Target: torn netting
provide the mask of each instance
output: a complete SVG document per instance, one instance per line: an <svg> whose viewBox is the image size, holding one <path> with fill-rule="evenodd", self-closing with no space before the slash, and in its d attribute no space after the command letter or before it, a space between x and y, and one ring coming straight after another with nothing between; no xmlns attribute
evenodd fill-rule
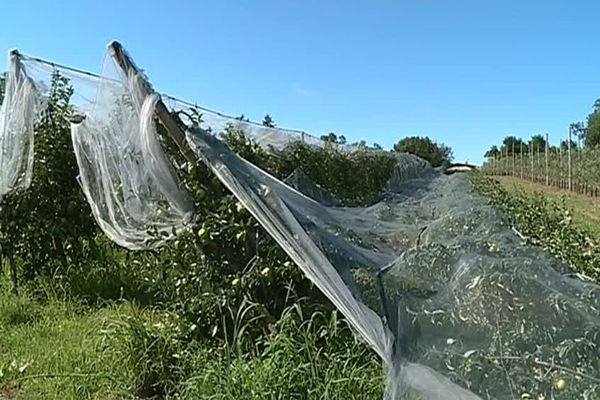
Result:
<svg viewBox="0 0 600 400"><path fill-rule="evenodd" d="M378 270L394 261L393 245L386 242L397 234L398 226L417 229L411 221L389 223L381 220L376 227L371 216L380 211L373 209L328 208L291 188L230 151L224 144L206 132L199 130L188 134L188 141L196 153L260 222L302 270L339 309L360 337L366 341L380 356L388 369L388 398L393 399L407 398L408 393L418 393L419 398L476 399L477 397L453 383L447 378L426 366L414 364L396 356L394 333L386 327L381 301L373 284ZM406 155L407 161L413 158ZM353 241L351 235L357 235Z"/></svg>
<svg viewBox="0 0 600 400"><path fill-rule="evenodd" d="M303 177L306 196L234 154L221 142L204 130L188 132L188 141L196 153L243 203L302 269L344 314L359 335L377 351L388 367L388 398L393 399L450 399L579 398L598 399L600 394L600 290L596 284L566 275L569 269L542 249L525 243L505 221L504 216L474 192L466 175L445 176L407 155L400 155L383 200L365 208L331 207L310 198L330 198L320 189L315 195L315 187ZM559 390L556 383L561 379L569 383Z"/></svg>

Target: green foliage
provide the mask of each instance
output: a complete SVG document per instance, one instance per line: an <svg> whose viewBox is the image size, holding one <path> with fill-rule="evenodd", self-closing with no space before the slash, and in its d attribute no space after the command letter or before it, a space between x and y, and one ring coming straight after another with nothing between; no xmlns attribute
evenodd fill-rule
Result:
<svg viewBox="0 0 600 400"><path fill-rule="evenodd" d="M184 356L185 345L180 336L180 327L177 320L173 315L166 313L156 315L152 313L144 313L136 311L130 315L125 316L124 320L118 325L115 333L125 345L124 353L127 363L134 373L135 378L133 388L136 397L143 398L164 398L167 393L172 393L175 389L177 384L181 361Z"/></svg>
<svg viewBox="0 0 600 400"><path fill-rule="evenodd" d="M506 213L513 224L535 244L539 245L569 265L577 272L582 273L600 282L600 238L592 236L590 232L577 226L572 223L572 210L566 207L564 201L559 202L549 198L542 193L528 194L522 191L510 192L503 188L499 182L479 175L472 175L475 189L489 198L492 204L500 206Z"/></svg>
<svg viewBox="0 0 600 400"><path fill-rule="evenodd" d="M452 161L453 157L451 148L443 144L439 144L426 137L413 136L404 138L394 145L394 150L397 152L404 152L416 155L428 161L433 167L437 167L448 164Z"/></svg>
<svg viewBox="0 0 600 400"><path fill-rule="evenodd" d="M600 99L597 99L594 104L592 113L589 114L587 118L587 126L585 130L585 142L587 146L592 147L596 147L600 145Z"/></svg>
<svg viewBox="0 0 600 400"><path fill-rule="evenodd" d="M533 150L534 153L541 153L545 152L546 141L543 135L537 134L539 135L533 135L530 140L529 145Z"/></svg>
<svg viewBox="0 0 600 400"><path fill-rule="evenodd" d="M565 152L568 151L569 147L569 141L567 140L561 140L560 145L560 149ZM577 143L573 140L571 140L570 143L570 147L572 150L577 149Z"/></svg>
<svg viewBox="0 0 600 400"><path fill-rule="evenodd" d="M341 145L346 144L346 139L344 135L340 135L338 138L338 135L333 132L331 132L326 135L323 135L319 138L323 141L328 143L341 144Z"/></svg>
<svg viewBox="0 0 600 400"><path fill-rule="evenodd" d="M511 175L530 179L542 183L546 184L546 169L545 152L535 154L525 153L521 155L509 156L502 154L495 158L489 158L482 167L482 171L496 175ZM571 165L572 185L574 191L590 195L600 193L600 162L598 164L599 150L585 147L577 149L574 142L572 144ZM555 148L549 148L548 157L548 176L550 185L566 189L568 180L568 155L565 150L567 142L563 142L561 149Z"/></svg>
<svg viewBox="0 0 600 400"><path fill-rule="evenodd" d="M524 142L523 140L514 136L508 136L503 139L502 147L500 147L499 152L504 155L521 154L521 148L525 154L529 151L529 144ZM534 145L534 149L536 148Z"/></svg>
<svg viewBox="0 0 600 400"><path fill-rule="evenodd" d="M42 311L40 306L29 296L13 296L0 289L0 333L3 331L19 325L32 323L38 321L42 316Z"/></svg>
<svg viewBox="0 0 600 400"><path fill-rule="evenodd" d="M368 205L380 199L383 190L397 161L392 154L381 152L371 152L364 149L348 154L331 147L320 148L309 146L300 142L289 144L280 156L281 163L280 176L288 176L294 169L299 168L324 189L332 193L347 205Z"/></svg>
<svg viewBox="0 0 600 400"><path fill-rule="evenodd" d="M495 145L494 145L485 153L484 157L489 158L491 158L498 157L501 153L497 146Z"/></svg>
<svg viewBox="0 0 600 400"><path fill-rule="evenodd" d="M306 399L374 399L383 397L383 378L380 360L352 335L351 331L334 313L329 316L318 313L306 316L300 307L296 306L287 310L274 328L274 334L266 339L260 348L265 349L260 352L227 356L231 352L214 357L201 350L189 359L187 378L182 382L178 395L182 399L212 398L227 399L279 399L283 398Z"/></svg>
<svg viewBox="0 0 600 400"><path fill-rule="evenodd" d="M109 329L120 343L115 345L110 338L92 336L94 347L100 340L114 345L128 369L119 379L118 389L111 382L91 383L92 375L78 357L97 357L93 362L108 362L97 371L114 370L123 373L123 366L114 367L113 353L107 354L95 347L86 353L78 342L65 340L64 344L78 349L58 372L72 368L83 376L69 376L56 380L56 386L35 382L31 391L46 394L50 388L60 387L66 398L89 397L114 389L139 396L165 396L174 391L187 364L179 361L201 343L204 354L211 354L205 348L225 349L210 365L221 369L222 356L233 357L243 366L249 353L256 357L251 363L261 364L259 351L269 347L274 328L290 306L302 303L305 313L325 316L311 322L316 329L335 308L301 272L247 211L204 165L188 165L174 144L159 126L162 143L169 158L182 168L177 169L182 185L193 199L200 222L157 251L131 252L117 247L99 232L77 180L78 168L72 147L68 117L72 114L69 102L72 92L67 79L55 73L51 84L48 109L35 128L35 161L31 188L11 192L2 199L0 215L0 245L4 256L11 253L16 261L24 289L33 288L36 300L48 300L55 297L95 307L105 307L113 301L129 301L154 309L152 315L134 312ZM394 157L389 154L362 151L349 155L330 148L315 148L299 143L291 145L275 157L247 138L241 130L228 126L222 134L223 139L239 155L282 179L298 168L349 204L368 204L378 199L395 163ZM0 321L6 326L28 326L43 323L43 332L55 332L56 326L45 324L34 302L0 304ZM332 365L338 353L332 347L330 358L295 376L303 385L302 394L313 384L303 374ZM347 352L340 346L342 360L358 355L374 361L373 355L363 347ZM77 329L98 329L96 320L74 322L69 320L67 332ZM192 124L200 126L202 115L191 109ZM41 371L56 363L59 358L48 355L49 365L39 365ZM330 374L347 374L339 363ZM296 360L298 350L284 356L285 361ZM271 372L271 361L268 357L263 370ZM350 336L345 333L331 341L345 340ZM378 377L379 370L370 369L369 373ZM308 355L321 351L310 347ZM359 382L355 379L351 390L357 389ZM11 369L10 381L17 379ZM79 387L71 392L67 385ZM322 340L310 346L324 345Z"/></svg>

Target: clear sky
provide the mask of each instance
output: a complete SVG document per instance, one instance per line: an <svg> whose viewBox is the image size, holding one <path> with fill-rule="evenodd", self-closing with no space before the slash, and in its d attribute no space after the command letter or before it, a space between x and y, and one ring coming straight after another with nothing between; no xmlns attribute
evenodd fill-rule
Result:
<svg viewBox="0 0 600 400"><path fill-rule="evenodd" d="M452 147L457 161L481 162L484 151L510 133L522 137L548 132L554 144L566 134L569 123L584 119L596 98L600 98L600 0L411 0L346 0L144 1L4 0L0 20L0 51L16 48L27 54L98 72L104 59L105 45L112 40L120 40L159 90L232 115L244 114L256 121L269 112L279 126L300 129L318 135L333 131L352 141L363 139L390 147L400 138L409 135L427 135Z"/></svg>

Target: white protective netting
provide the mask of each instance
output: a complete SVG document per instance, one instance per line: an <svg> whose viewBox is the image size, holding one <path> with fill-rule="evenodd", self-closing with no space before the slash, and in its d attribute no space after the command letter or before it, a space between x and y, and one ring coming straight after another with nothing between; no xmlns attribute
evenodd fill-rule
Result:
<svg viewBox="0 0 600 400"><path fill-rule="evenodd" d="M4 98L0 111L0 198L12 189L27 187L31 184L33 160L34 124L35 117L39 114L42 99L36 91L34 84L29 78L20 62L18 53L12 51L9 57L9 71L6 78Z"/></svg>
<svg viewBox="0 0 600 400"><path fill-rule="evenodd" d="M171 109L181 110L186 109L193 109L202 114L202 120L208 132L217 135L225 131L228 126L232 126L235 130L242 130L247 137L250 138L264 149L268 151L278 151L282 150L291 143L296 142L302 142L308 145L319 147L329 146L344 152L352 152L361 148L356 144L345 144L326 142L317 137L302 131L275 127L270 127L254 122L231 117L216 111L187 102L175 98L164 94L162 98L165 104Z"/></svg>
<svg viewBox="0 0 600 400"><path fill-rule="evenodd" d="M0 141L2 145L0 185L4 192L19 185L25 186L30 180L33 160L33 128L44 108L41 106L51 90L53 74L57 72L68 80L73 92L71 99L74 120L83 117L83 122L72 124L72 141L80 172L79 181L99 225L108 237L120 245L130 249L155 248L191 224L193 216L193 205L184 191L180 189L174 169L162 150L154 121L154 108L159 98L156 94L146 95L140 87L146 82L142 74L125 75L116 65L112 57L107 55L101 78L76 70L57 66L32 57L13 54L3 109L3 122L0 132Z"/></svg>
<svg viewBox="0 0 600 400"><path fill-rule="evenodd" d="M107 57L101 80L93 107L82 122L72 125L72 136L74 148L80 170L80 182L96 219L103 230L112 240L130 249L137 249L158 246L191 223L193 215L193 205L179 185L174 169L162 150L154 119L154 111L160 96L153 94L147 95L143 88L145 78L138 74L126 75L116 67L112 57Z"/></svg>
<svg viewBox="0 0 600 400"><path fill-rule="evenodd" d="M465 175L444 176L413 155L400 154L381 201L366 207L340 207L337 199L313 183L302 171L296 171L284 183L232 152L218 137L229 123L245 130L246 134L266 148L281 151L289 142L316 140L302 132L263 127L204 109L195 109L202 113L202 124L185 133L190 148L251 213L304 272L340 310L358 334L379 354L388 370L388 399L503 399L526 398L549 399L600 399L600 291L597 285L567 275L568 268L537 247L526 244L506 223L501 214L472 192ZM132 249L156 247L192 222L193 210L162 148L153 117L159 99L136 68L124 74L109 55L100 78L21 55L10 67L14 77L25 71L35 90L17 90L18 85L8 86L7 99L25 99L4 104L16 122L1 127L0 143L8 143L19 162L7 163L11 171L6 176L27 176L28 165L22 155L31 153L31 126L49 89L51 73L57 67L75 89L72 101L75 113L85 116L82 122L73 124L72 136L80 170L80 182L100 226L113 241ZM165 102L172 111L189 110L190 105L170 98ZM557 392L554 382L560 378L569 382L567 388ZM14 177L8 187L18 186Z"/></svg>

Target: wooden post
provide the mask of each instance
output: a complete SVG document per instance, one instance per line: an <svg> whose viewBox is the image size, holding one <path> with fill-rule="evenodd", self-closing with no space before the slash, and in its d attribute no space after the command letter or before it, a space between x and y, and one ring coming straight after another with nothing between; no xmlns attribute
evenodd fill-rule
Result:
<svg viewBox="0 0 600 400"><path fill-rule="evenodd" d="M536 182L539 181L540 167L540 150L539 145L536 144L536 159L537 157L536 166Z"/></svg>
<svg viewBox="0 0 600 400"><path fill-rule="evenodd" d="M558 184L559 188L563 179L562 159L562 148L560 142L558 147L559 153L558 152L559 162L559 186Z"/></svg>
<svg viewBox="0 0 600 400"><path fill-rule="evenodd" d="M155 111L159 121L165 128L167 132L175 142L183 155L192 164L197 164L197 159L187 144L185 134L180 128L170 114L167 108L161 100L159 100ZM120 68L125 76L125 78L129 78L134 74L142 74L133 61L127 53L121 44L115 41L110 43L108 47L112 57ZM143 78L143 88L145 96L155 92L149 83Z"/></svg>
<svg viewBox="0 0 600 400"><path fill-rule="evenodd" d="M520 145L520 176L522 180L524 176L523 159L523 143L521 140Z"/></svg>
<svg viewBox="0 0 600 400"><path fill-rule="evenodd" d="M530 172L530 178L532 182L534 179L533 170L534 172L533 154L533 141L531 141L530 144L530 163L531 167Z"/></svg>
<svg viewBox="0 0 600 400"><path fill-rule="evenodd" d="M572 192L572 164L571 153L572 129L573 128L569 127L568 136L568 190Z"/></svg>
<svg viewBox="0 0 600 400"><path fill-rule="evenodd" d="M512 143L512 174L510 175L515 176L515 163L514 140Z"/></svg>
<svg viewBox="0 0 600 400"><path fill-rule="evenodd" d="M545 165L546 181L546 185L549 185L549 168L548 159L549 155L548 153L549 149L548 140L548 135L546 132L545 141Z"/></svg>

